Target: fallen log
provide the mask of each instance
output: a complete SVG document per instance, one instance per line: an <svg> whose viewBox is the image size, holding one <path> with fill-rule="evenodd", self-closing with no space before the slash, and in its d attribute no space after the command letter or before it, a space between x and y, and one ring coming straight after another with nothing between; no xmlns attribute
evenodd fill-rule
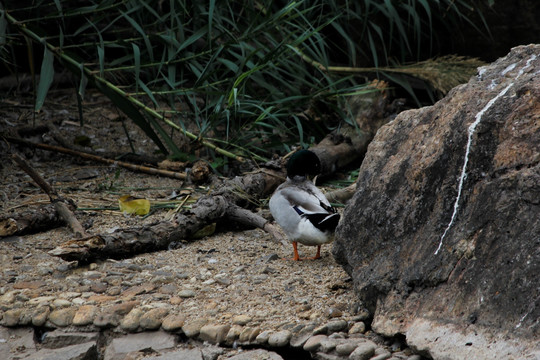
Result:
<svg viewBox="0 0 540 360"><path fill-rule="evenodd" d="M119 229L108 235L96 235L81 239L73 239L48 252L67 261L89 262L97 259L112 258L123 258L146 252L167 249L171 244L182 241L187 241L203 227L226 217L228 213L235 217L238 213L234 211L235 207L245 206L260 196L266 194L277 186L282 180L283 174L268 170L264 170L235 178L227 181L211 195L203 196L191 209L184 211L176 216L173 221L162 221L137 228ZM257 226L265 228L267 221L259 219L255 216Z"/></svg>
<svg viewBox="0 0 540 360"><path fill-rule="evenodd" d="M33 208L18 212L9 212L0 216L0 237L14 236L18 236L42 231L61 226L64 222L59 215L53 204L45 204L36 209Z"/></svg>
<svg viewBox="0 0 540 360"><path fill-rule="evenodd" d="M272 235L273 240L286 243L277 226L249 210L260 199L268 197L285 178L284 161L268 163L266 167L245 175L226 180L219 184L211 194L201 197L191 208L180 213L171 221L162 221L136 228L119 229L110 234L102 234L69 241L48 252L53 256L57 256L67 261L78 261L83 263L106 258L125 258L141 253L167 249L173 244L183 241L188 241L202 228L223 219L263 229ZM320 157L325 175L332 173L342 167L361 159L369 142L367 136L355 138L330 135L312 149Z"/></svg>

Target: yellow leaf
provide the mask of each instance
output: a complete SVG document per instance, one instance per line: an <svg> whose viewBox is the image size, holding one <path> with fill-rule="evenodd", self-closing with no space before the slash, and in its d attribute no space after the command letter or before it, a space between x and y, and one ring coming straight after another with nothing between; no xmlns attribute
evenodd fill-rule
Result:
<svg viewBox="0 0 540 360"><path fill-rule="evenodd" d="M120 197L118 201L120 210L125 213L130 214L143 215L147 215L150 210L150 201L146 199L140 198L136 198L129 195L125 195Z"/></svg>

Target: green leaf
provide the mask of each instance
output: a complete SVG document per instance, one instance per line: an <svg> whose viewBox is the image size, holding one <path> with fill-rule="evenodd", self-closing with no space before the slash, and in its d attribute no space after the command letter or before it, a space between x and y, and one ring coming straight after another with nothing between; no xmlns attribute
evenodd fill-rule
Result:
<svg viewBox="0 0 540 360"><path fill-rule="evenodd" d="M39 111L43 105L44 101L54 77L54 56L52 52L45 46L43 59L41 67L40 78L37 90L36 96L35 111Z"/></svg>

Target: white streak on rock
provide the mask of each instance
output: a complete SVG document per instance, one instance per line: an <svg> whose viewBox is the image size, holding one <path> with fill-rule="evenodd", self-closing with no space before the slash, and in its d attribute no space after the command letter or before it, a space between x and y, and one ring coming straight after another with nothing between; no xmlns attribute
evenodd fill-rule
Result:
<svg viewBox="0 0 540 360"><path fill-rule="evenodd" d="M536 58L536 55L532 55L529 59L526 64L519 72L512 82L503 89L480 110L475 117L475 121L468 127L468 139L466 147L465 157L458 186L458 191L455 202L451 219L440 239L438 247L434 254L437 255L441 248L446 235L452 226L455 220L459 207L459 202L463 188L463 184L467 174L466 172L469 159L470 150L472 145L472 138L478 125L481 121L484 114L499 98L505 95L508 90L512 87L514 83L524 72ZM512 64L505 69L502 73L503 75L515 68L516 64Z"/></svg>

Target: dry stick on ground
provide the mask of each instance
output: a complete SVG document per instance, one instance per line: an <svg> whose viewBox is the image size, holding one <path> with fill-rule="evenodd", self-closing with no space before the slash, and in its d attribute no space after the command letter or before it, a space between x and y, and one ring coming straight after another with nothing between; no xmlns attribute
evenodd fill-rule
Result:
<svg viewBox="0 0 540 360"><path fill-rule="evenodd" d="M34 143L20 138L12 137L4 137L7 141L12 143L54 152L62 153L83 158L89 160L123 167L133 171L137 171L155 175L159 175L179 179L184 179L188 176L184 173L176 172L154 168L113 160L90 154L73 150L58 146L39 143Z"/></svg>
<svg viewBox="0 0 540 360"><path fill-rule="evenodd" d="M23 235L29 233L34 233L55 228L64 224L53 204L45 204L37 208L26 209L22 211L14 213L5 213L0 216L0 237L16 235Z"/></svg>
<svg viewBox="0 0 540 360"><path fill-rule="evenodd" d="M166 249L174 242L185 241L206 225L225 219L230 222L234 221L261 228L271 233L275 240L284 241L277 227L266 220L246 209L256 200L270 196L273 191L286 177L282 165L280 171L264 169L238 177L226 180L210 194L199 199L193 207L179 214L171 221L163 221L136 228L120 229L110 234L97 235L86 239L76 239L69 241L50 251L49 254L60 257L65 260L85 262L107 258L123 258L146 252ZM313 149L319 156L327 173L332 173L338 168L358 159L365 152L369 139L364 139L332 136Z"/></svg>
<svg viewBox="0 0 540 360"><path fill-rule="evenodd" d="M21 157L13 153L12 158L40 187L49 197L52 204L54 204L55 209L62 219L70 226L76 237L80 238L87 236L86 232L73 213L67 206L67 201L59 196L57 192Z"/></svg>

